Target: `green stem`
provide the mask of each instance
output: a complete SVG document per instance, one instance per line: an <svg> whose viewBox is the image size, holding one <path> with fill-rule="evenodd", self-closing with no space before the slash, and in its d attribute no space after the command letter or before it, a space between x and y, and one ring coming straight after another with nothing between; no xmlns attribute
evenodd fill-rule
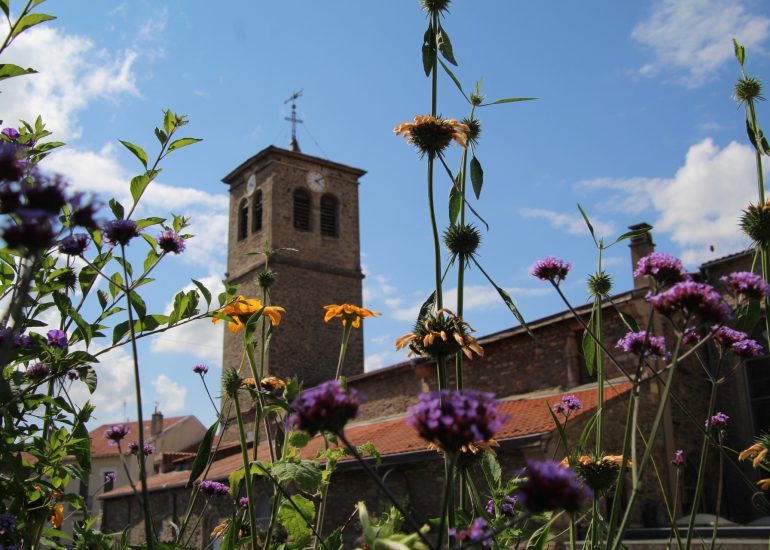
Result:
<svg viewBox="0 0 770 550"><path fill-rule="evenodd" d="M716 501L714 526L713 527L711 545L711 550L714 550L718 533L719 521L723 488L724 477L723 473L724 465L724 450L722 447L722 438L720 433L719 440L720 440L719 453L719 464L718 481Z"/></svg>
<svg viewBox="0 0 770 550"><path fill-rule="evenodd" d="M448 517L449 528L454 528L454 506L452 505L453 497L454 474L456 465L457 453L452 453L452 456L448 458L445 462L449 469L446 475L446 479L444 494L442 502L441 512L438 534L437 548L441 549L443 544L444 532ZM451 547L451 537L448 540Z"/></svg>
<svg viewBox="0 0 770 550"><path fill-rule="evenodd" d="M596 337L594 344L597 378L597 398L596 445L595 450L598 457L603 450L604 398L604 385L605 381L603 363L603 353L598 343L602 341L602 298L598 294L595 299L594 310L594 326ZM599 246L597 276L601 276L602 272L602 260L603 240L599 240Z"/></svg>
<svg viewBox="0 0 770 550"><path fill-rule="evenodd" d="M144 432L140 377L138 355L133 314L133 308L130 297L131 291L128 284L129 278L126 267L125 248L121 243L121 256L123 260L122 264L124 273L124 279L126 286L126 300L132 353L137 411L137 423L139 458L139 471L145 527L146 542L148 550L152 550L154 546L154 532L151 515L149 495L147 485L146 462L143 452L145 441Z"/></svg>
<svg viewBox="0 0 770 550"><path fill-rule="evenodd" d="M569 528L570 550L576 550L577 546L577 527L575 519L574 514L570 514L569 523Z"/></svg>
<svg viewBox="0 0 770 550"><path fill-rule="evenodd" d="M258 541L256 533L256 527L254 510L255 502L253 496L253 492L251 472L251 467L249 462L246 438L240 405L237 393L233 400L235 404L237 423L238 425L241 450L245 474L244 476L248 501L249 529L251 538L252 550L258 549Z"/></svg>
<svg viewBox="0 0 770 550"><path fill-rule="evenodd" d="M345 319L344 324L344 328L343 335L338 361L335 378L335 380L339 380L342 372L342 369L346 353L347 347L348 342L352 327L352 321Z"/></svg>
<svg viewBox="0 0 770 550"><path fill-rule="evenodd" d="M8 34L0 47L0 54L9 46L15 37L13 37L14 32L22 19L26 16L31 6L33 0L28 0L27 4L26 4L21 13L15 22L10 26Z"/></svg>
<svg viewBox="0 0 770 550"><path fill-rule="evenodd" d="M270 547L270 542L272 538L272 535L277 518L280 500L281 496L277 489L274 489L275 491L273 498L271 511L271 516L270 520L265 537L265 541L263 546L263 550L268 550Z"/></svg>

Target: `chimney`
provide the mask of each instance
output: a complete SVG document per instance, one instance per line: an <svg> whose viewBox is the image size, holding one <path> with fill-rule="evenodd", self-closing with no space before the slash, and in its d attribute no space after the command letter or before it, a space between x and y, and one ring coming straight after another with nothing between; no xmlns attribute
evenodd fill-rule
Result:
<svg viewBox="0 0 770 550"><path fill-rule="evenodd" d="M641 258L655 251L655 247L651 235L652 226L643 222L641 223L629 226L630 230L635 231L647 229L647 232L642 234L631 237L629 246L631 253L632 271L636 270L638 262ZM647 287L649 283L645 275L640 277L634 277L634 289Z"/></svg>
<svg viewBox="0 0 770 550"><path fill-rule="evenodd" d="M151 418L151 426L150 428L151 436L155 437L159 435L163 430L163 415L156 406Z"/></svg>

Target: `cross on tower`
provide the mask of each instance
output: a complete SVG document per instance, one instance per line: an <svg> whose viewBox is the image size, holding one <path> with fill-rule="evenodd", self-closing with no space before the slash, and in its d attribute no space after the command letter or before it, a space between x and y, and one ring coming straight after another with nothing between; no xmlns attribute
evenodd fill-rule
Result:
<svg viewBox="0 0 770 550"><path fill-rule="evenodd" d="M291 108L292 110L291 117L283 117L292 123L292 136L290 144L290 149L293 151L300 152L300 150L296 136L296 129L297 123L302 123L303 121L297 118L295 100L302 96L302 90L293 93L293 95L284 102L286 104L291 102Z"/></svg>

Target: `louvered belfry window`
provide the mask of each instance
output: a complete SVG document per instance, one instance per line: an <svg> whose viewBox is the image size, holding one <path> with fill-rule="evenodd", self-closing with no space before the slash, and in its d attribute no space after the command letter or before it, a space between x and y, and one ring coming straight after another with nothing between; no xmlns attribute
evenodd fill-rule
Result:
<svg viewBox="0 0 770 550"><path fill-rule="evenodd" d="M248 235L248 201L245 199L240 202L238 213L238 240L244 240Z"/></svg>
<svg viewBox="0 0 770 550"><path fill-rule="evenodd" d="M294 202L294 228L303 231L311 231L311 203L309 194L304 189L296 189L293 196Z"/></svg>
<svg viewBox="0 0 770 550"><path fill-rule="evenodd" d="M334 196L327 194L322 197L320 203L320 227L322 235L327 236L336 237L338 229L337 226L337 201Z"/></svg>
<svg viewBox="0 0 770 550"><path fill-rule="evenodd" d="M252 233L259 232L262 228L262 217L263 213L262 200L262 190L257 190L254 194L252 205Z"/></svg>

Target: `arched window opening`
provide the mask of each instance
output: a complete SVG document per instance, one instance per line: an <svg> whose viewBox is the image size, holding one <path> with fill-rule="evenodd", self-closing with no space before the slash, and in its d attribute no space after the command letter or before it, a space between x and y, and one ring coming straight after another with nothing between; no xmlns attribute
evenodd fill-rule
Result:
<svg viewBox="0 0 770 550"><path fill-rule="evenodd" d="M294 216L294 228L303 231L311 231L311 218L310 214L311 206L310 196L304 189L296 189L293 196L294 202L294 206L293 210Z"/></svg>
<svg viewBox="0 0 770 550"><path fill-rule="evenodd" d="M320 203L320 227L322 235L327 236L336 237L338 234L337 219L337 201L335 197L327 194L322 197Z"/></svg>
<svg viewBox="0 0 770 550"><path fill-rule="evenodd" d="M262 190L257 190L254 194L252 204L252 233L259 232L262 228L262 218L263 214L262 201Z"/></svg>
<svg viewBox="0 0 770 550"><path fill-rule="evenodd" d="M248 201L245 199L240 202L238 213L238 240L244 240L248 235Z"/></svg>

